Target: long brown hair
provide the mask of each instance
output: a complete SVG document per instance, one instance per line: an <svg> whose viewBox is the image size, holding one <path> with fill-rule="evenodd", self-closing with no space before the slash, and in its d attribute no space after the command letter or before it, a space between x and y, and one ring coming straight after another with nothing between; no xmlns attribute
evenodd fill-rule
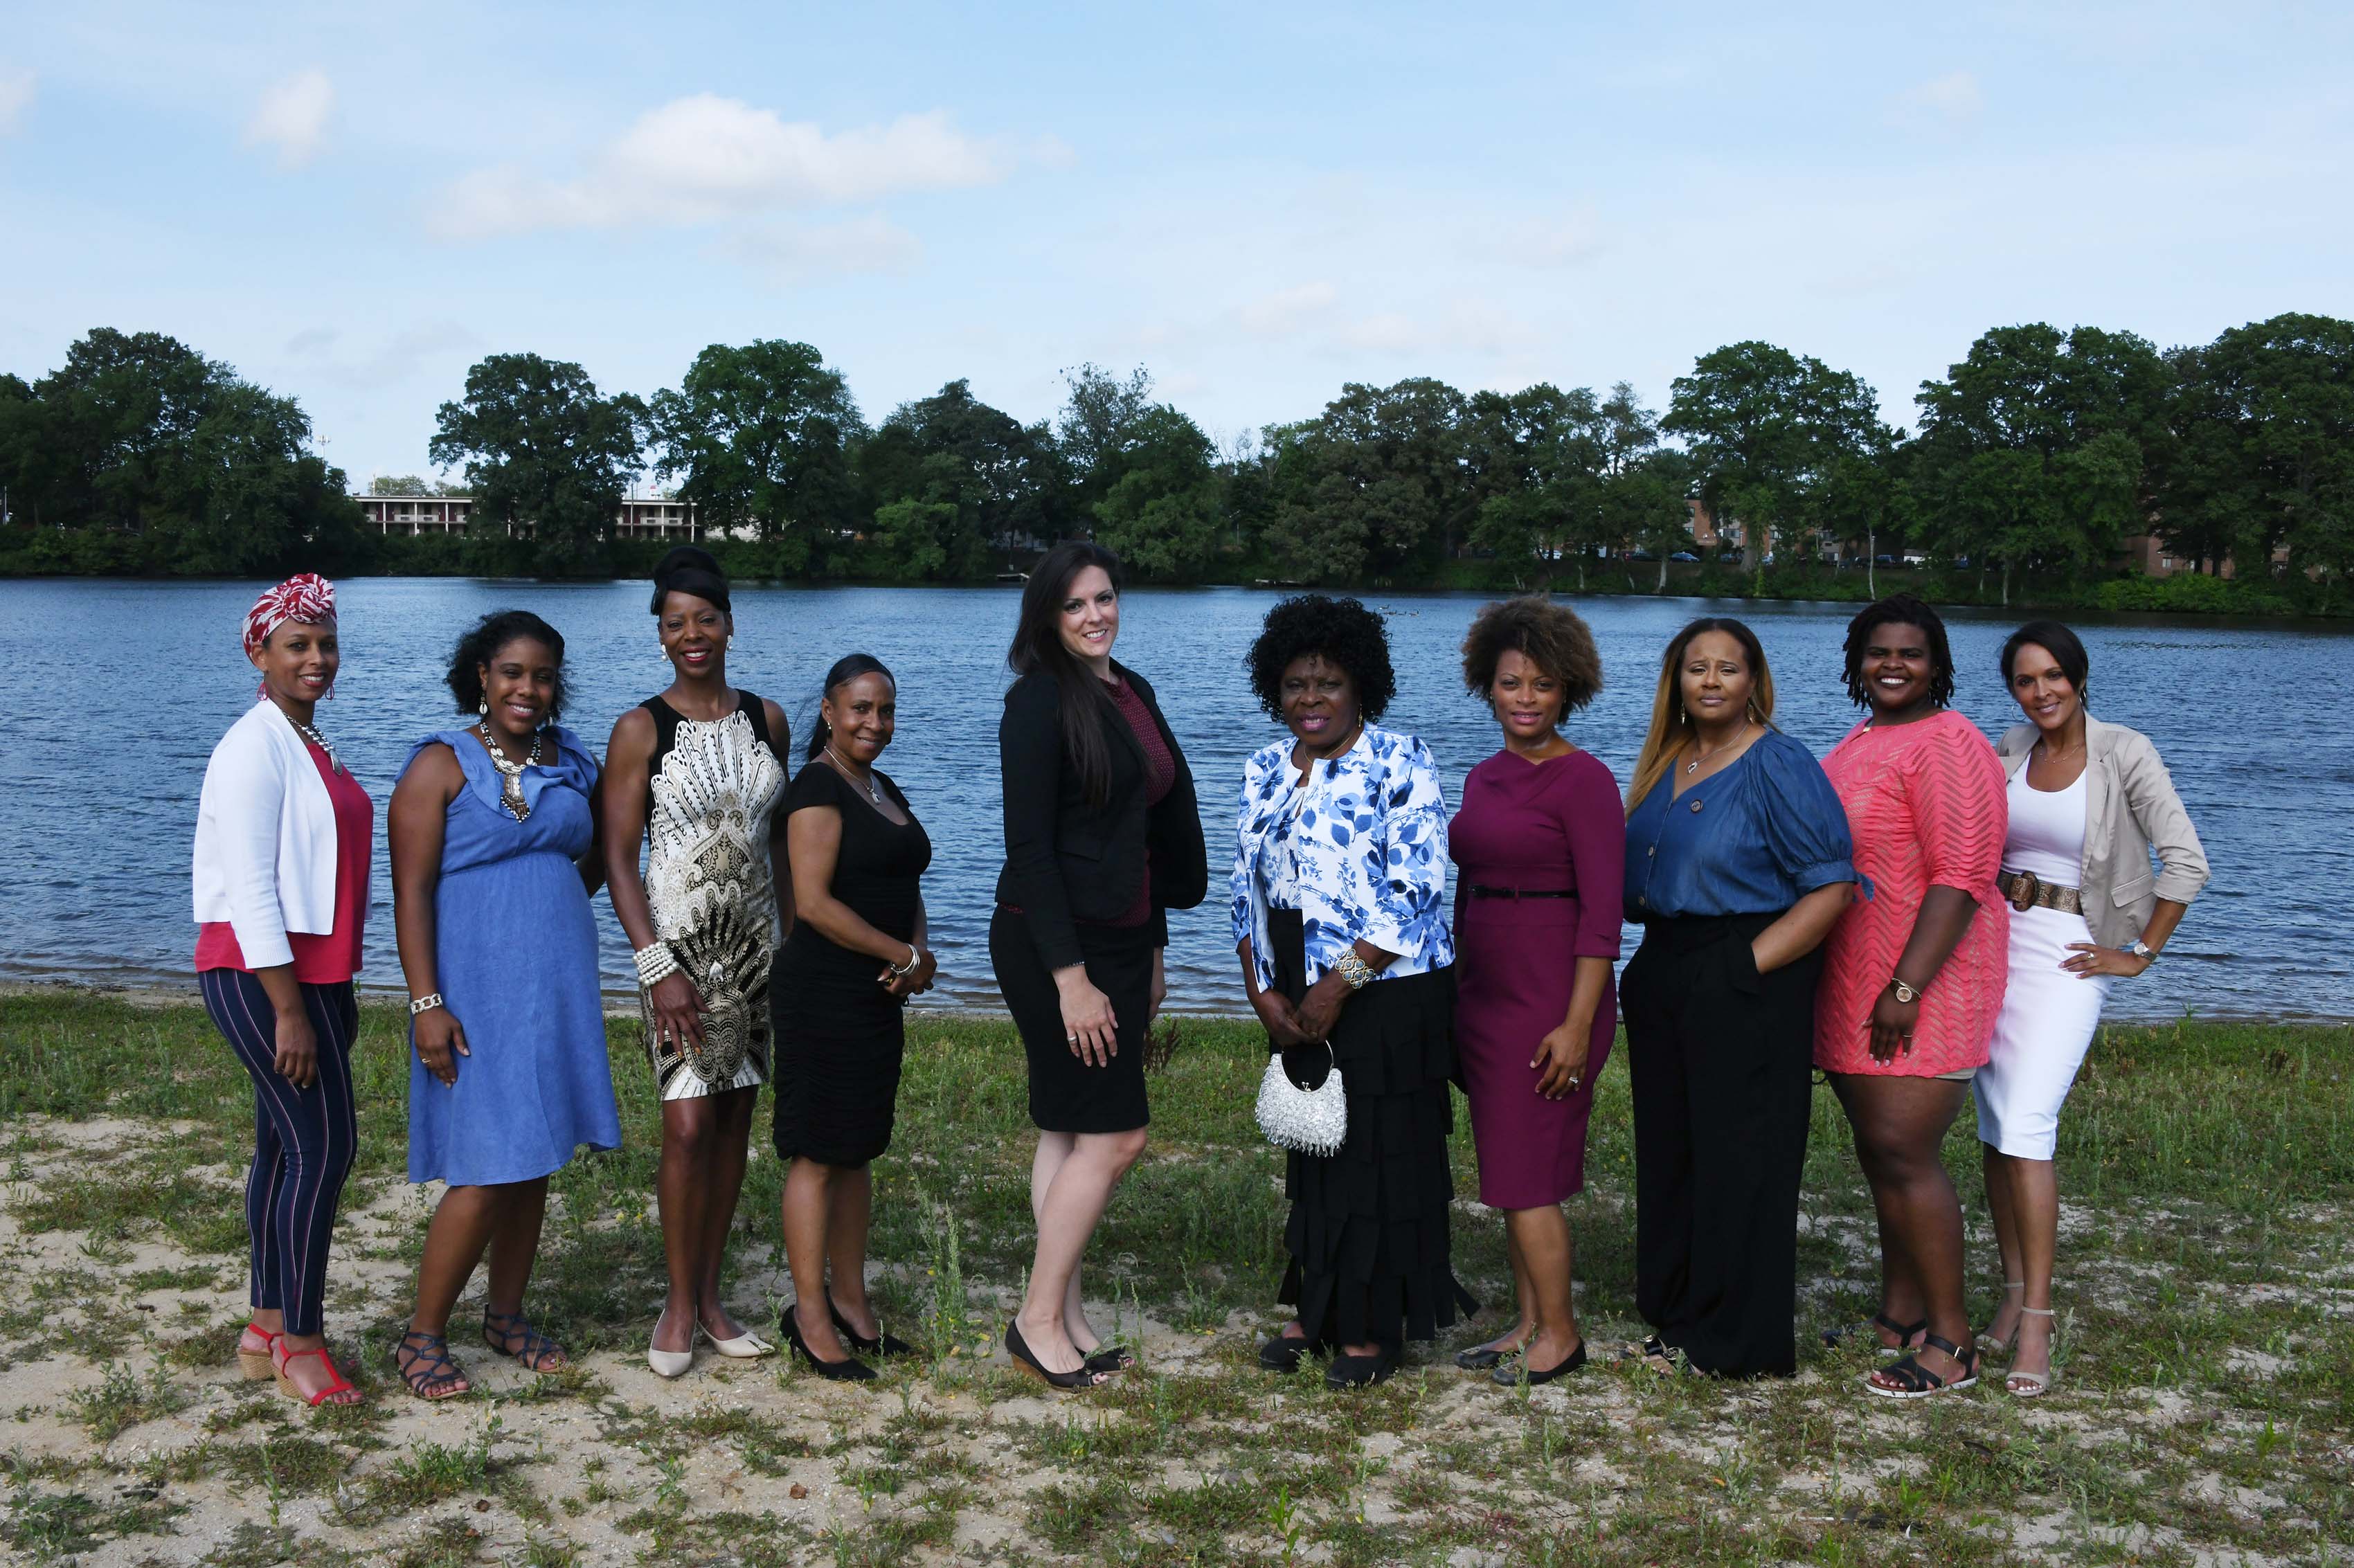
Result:
<svg viewBox="0 0 2354 1568"><path fill-rule="evenodd" d="M1121 566L1115 553L1088 540L1067 540L1052 546L1033 570L1022 592L1017 628L1006 658L1016 675L1043 673L1055 681L1066 751L1089 803L1100 807L1109 799L1112 767L1109 745L1103 732L1104 715L1114 711L1106 687L1063 642L1059 626L1061 608L1076 576L1090 566L1104 569L1117 593L1121 588Z"/></svg>
<svg viewBox="0 0 2354 1568"><path fill-rule="evenodd" d="M1680 670L1691 642L1702 633L1723 632L1742 645L1755 679L1748 712L1757 722L1771 726L1775 696L1770 671L1759 639L1743 621L1733 618L1703 617L1688 623L1670 641L1663 653L1649 726L1627 791L1626 809L1629 815L1696 738L1681 696Z"/></svg>

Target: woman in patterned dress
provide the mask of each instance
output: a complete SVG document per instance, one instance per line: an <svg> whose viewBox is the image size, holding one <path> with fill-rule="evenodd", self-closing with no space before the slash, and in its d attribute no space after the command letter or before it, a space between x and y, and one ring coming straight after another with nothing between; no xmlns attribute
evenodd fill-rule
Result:
<svg viewBox="0 0 2354 1568"><path fill-rule="evenodd" d="M675 1377L688 1369L698 1332L724 1355L753 1358L774 1349L729 1315L719 1296L724 1246L744 1177L753 1106L769 1066L769 975L780 928L791 922L790 891L771 871L785 859L773 810L786 784L787 721L776 703L728 686L725 664L733 628L727 581L708 553L684 546L668 553L655 569L652 606L663 656L676 676L665 692L622 715L610 739L603 804L607 868L613 907L636 952L646 1037L663 1102L663 1147L657 1182L670 1291L654 1328L648 1361L660 1375Z"/></svg>
<svg viewBox="0 0 2354 1568"><path fill-rule="evenodd" d="M1850 1121L1878 1213L1883 1298L1874 1322L1888 1348L1906 1353L1867 1381L1873 1394L1914 1399L1972 1385L1978 1368L1962 1295L1963 1222L1958 1199L1939 1151L1977 1068L1986 1065L2008 971L2009 912L1996 885L2007 825L2006 775L1990 744L1949 705L1955 684L1946 634L1936 612L1910 594L1870 605L1851 621L1845 647L1849 693L1870 714L1831 751L1823 767L1848 816L1866 898L1850 906L1826 941L1824 972L1818 992L1815 1065L1828 1075Z"/></svg>

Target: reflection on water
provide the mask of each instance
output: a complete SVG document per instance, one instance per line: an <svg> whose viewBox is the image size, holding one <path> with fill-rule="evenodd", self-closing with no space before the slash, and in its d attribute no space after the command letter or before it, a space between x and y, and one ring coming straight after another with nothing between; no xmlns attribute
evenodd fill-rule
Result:
<svg viewBox="0 0 2354 1568"><path fill-rule="evenodd" d="M0 862L10 873L0 975L149 980L186 977L193 941L187 870L196 798L209 748L250 699L254 681L237 647L251 583L0 582L0 644L20 694L10 744L0 754ZM2111 1016L2227 1014L2354 1016L2344 918L2354 859L2338 817L2354 778L2354 739L2338 727L2281 721L2282 682L2354 644L2329 630L2144 621L2078 625L2092 655L2094 710L2150 734L2163 751L2215 865L2215 878L2157 969L2115 989ZM937 1001L995 1006L985 930L1002 848L994 738L1016 590L747 588L737 594L736 683L778 700L804 733L822 670L845 652L872 652L899 675L899 738L883 761L923 816L937 848L926 891L941 970ZM599 753L615 716L666 683L640 582L573 586L431 579L356 579L340 587L345 672L320 725L377 801L379 828L366 981L398 987L380 817L410 744L450 720L443 662L461 627L486 609L521 604L544 615L567 637L574 725ZM1246 693L1240 661L1272 594L1212 589L1135 591L1124 612L1120 655L1151 680L1198 778L1214 874L1210 901L1172 919L1172 1006L1194 1012L1242 1011L1221 874L1244 756L1277 733ZM1703 609L1751 619L1774 662L1782 726L1820 754L1853 722L1839 673L1844 609L1596 597L1575 602L1594 625L1610 683L1569 733L1625 779L1646 724L1660 648L1677 625ZM1373 594L1366 600L1388 615L1399 682L1388 725L1423 735L1446 770L1451 800L1467 768L1496 747L1494 726L1459 684L1459 641L1479 597ZM1992 733L2016 717L1993 666L2013 619L1978 615L1951 622L1963 711ZM603 974L611 991L632 984L626 942L600 898Z"/></svg>

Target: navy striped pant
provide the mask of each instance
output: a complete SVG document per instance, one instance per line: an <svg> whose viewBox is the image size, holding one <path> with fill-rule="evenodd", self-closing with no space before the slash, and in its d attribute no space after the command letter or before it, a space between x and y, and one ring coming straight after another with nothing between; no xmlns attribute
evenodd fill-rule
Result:
<svg viewBox="0 0 2354 1568"><path fill-rule="evenodd" d="M287 1334L312 1335L323 1332L326 1262L340 1194L355 1160L357 1133L350 1057L358 1019L352 983L299 986L317 1042L317 1077L311 1088L297 1089L275 1069L275 1009L260 982L250 972L214 968L198 975L207 1010L249 1074L256 1089L255 1151L246 1187L245 1206L251 1243L249 1298L254 1308L281 1310Z"/></svg>

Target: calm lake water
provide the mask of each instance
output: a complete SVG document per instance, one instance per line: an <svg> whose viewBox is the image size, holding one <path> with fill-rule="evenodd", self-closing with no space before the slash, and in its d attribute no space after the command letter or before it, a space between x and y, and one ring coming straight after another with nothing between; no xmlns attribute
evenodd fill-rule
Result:
<svg viewBox="0 0 2354 1568"><path fill-rule="evenodd" d="M0 584L0 649L21 693L0 762L0 862L8 874L0 978L185 982L193 948L187 867L197 795L210 747L251 700L254 679L237 641L257 584L13 580ZM2159 967L2114 991L2111 1016L2354 1016L2354 971L2346 924L2354 854L2342 818L2354 778L2354 740L2341 726L2284 723L2281 694L2354 651L2354 639L2334 631L2139 619L2078 626L2093 655L2094 711L2148 733L2164 752L2216 871ZM779 701L804 734L823 669L844 652L869 651L900 677L899 737L883 761L926 821L937 849L926 888L941 980L929 1003L995 1006L985 932L1002 849L994 738L1016 589L748 588L737 593L733 681ZM572 586L441 579L357 579L339 586L345 671L320 724L383 810L412 742L452 720L441 675L457 633L484 610L519 605L541 613L567 635L574 694L567 720L599 751L617 715L666 683L642 582ZM1274 594L1239 589L1138 590L1128 596L1119 655L1152 681L1199 780L1214 881L1209 904L1172 919L1172 1005L1193 1012L1244 1011L1223 907L1223 867L1243 758L1278 733L1248 697L1240 660ZM1681 623L1703 611L1741 615L1756 626L1775 666L1782 726L1821 755L1854 719L1839 676L1845 608L1599 597L1575 601L1596 630L1610 683L1569 733L1625 779L1643 736L1660 647ZM1497 748L1494 725L1459 686L1458 644L1479 595L1372 595L1390 624L1400 693L1385 722L1426 737L1446 771L1451 800L1467 768ZM1992 666L2014 619L1955 612L1959 708L1992 735L2016 717ZM365 982L399 986L380 825ZM614 992L632 985L627 944L600 897L603 978Z"/></svg>

